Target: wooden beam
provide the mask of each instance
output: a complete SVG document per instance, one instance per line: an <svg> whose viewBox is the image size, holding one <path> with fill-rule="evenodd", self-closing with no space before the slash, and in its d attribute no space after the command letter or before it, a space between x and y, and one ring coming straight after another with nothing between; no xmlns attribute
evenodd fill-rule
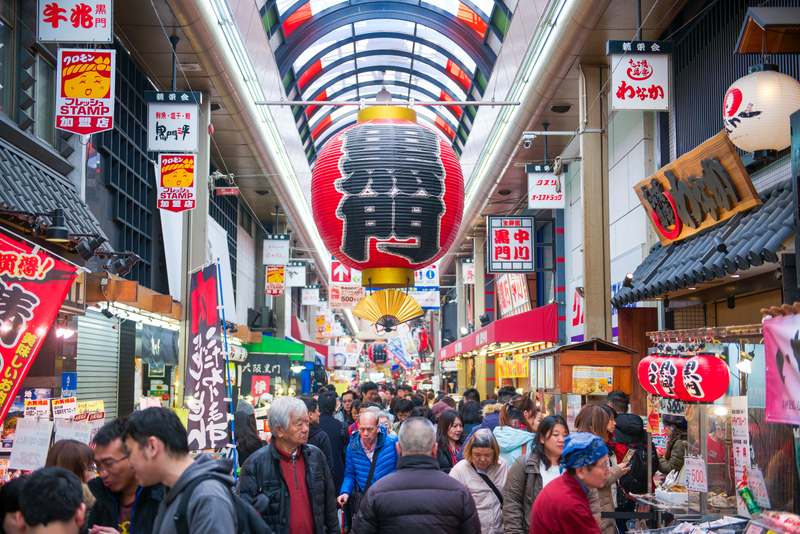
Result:
<svg viewBox="0 0 800 534"><path fill-rule="evenodd" d="M631 367L631 355L616 352L590 351L569 351L561 354L561 365L596 366L608 366Z"/></svg>
<svg viewBox="0 0 800 534"><path fill-rule="evenodd" d="M112 276L107 273L103 272L101 273L88 273L87 279L86 296L87 303L91 304L95 304L99 302L110 302L133 303L137 302L139 286L138 282L125 280L121 278Z"/></svg>

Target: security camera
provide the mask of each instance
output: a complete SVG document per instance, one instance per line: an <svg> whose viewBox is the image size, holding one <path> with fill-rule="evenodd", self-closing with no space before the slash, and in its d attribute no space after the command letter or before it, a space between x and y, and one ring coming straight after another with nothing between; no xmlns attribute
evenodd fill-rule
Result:
<svg viewBox="0 0 800 534"><path fill-rule="evenodd" d="M529 140L525 140L523 144L523 147L526 149L530 149L532 145L532 142Z"/></svg>

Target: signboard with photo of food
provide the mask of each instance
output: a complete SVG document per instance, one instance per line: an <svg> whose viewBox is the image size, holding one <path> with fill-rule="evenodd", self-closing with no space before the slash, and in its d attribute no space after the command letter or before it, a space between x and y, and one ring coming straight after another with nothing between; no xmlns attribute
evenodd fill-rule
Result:
<svg viewBox="0 0 800 534"><path fill-rule="evenodd" d="M579 395L605 395L613 390L613 367L604 367L574 366L572 372L572 393Z"/></svg>

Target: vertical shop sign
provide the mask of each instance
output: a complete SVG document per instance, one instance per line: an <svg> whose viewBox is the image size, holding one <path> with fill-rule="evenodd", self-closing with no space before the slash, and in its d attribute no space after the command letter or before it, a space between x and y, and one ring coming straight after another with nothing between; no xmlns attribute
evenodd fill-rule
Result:
<svg viewBox="0 0 800 534"><path fill-rule="evenodd" d="M113 43L112 29L113 21L112 0L93 0L89 2L78 0L37 0L37 35L39 42L99 43Z"/></svg>
<svg viewBox="0 0 800 534"><path fill-rule="evenodd" d="M732 450L733 454L735 479L735 484L738 489L739 484L745 481L751 467L750 450L749 421L746 396L731 397ZM745 504L741 497L737 491L736 495L738 514L744 517L750 517Z"/></svg>
<svg viewBox="0 0 800 534"><path fill-rule="evenodd" d="M789 316L769 318L763 321L763 327L765 350L766 374L766 409L765 418L767 422L800 425L800 345L796 339L797 333L800 329L800 315L789 315Z"/></svg>
<svg viewBox="0 0 800 534"><path fill-rule="evenodd" d="M213 262L191 276L189 311L191 327L187 361L186 390L186 404L188 408L188 429L189 449L194 450L223 447L229 442L228 429L227 406L224 400L226 395L223 374L224 370L218 318L217 275L217 267Z"/></svg>
<svg viewBox="0 0 800 534"><path fill-rule="evenodd" d="M495 287L498 297L498 301L500 309L501 318L513 310L513 306L510 285L508 275L503 275L496 279Z"/></svg>
<svg viewBox="0 0 800 534"><path fill-rule="evenodd" d="M310 285L302 288L301 295L302 305L315 306L319 305L319 285Z"/></svg>
<svg viewBox="0 0 800 534"><path fill-rule="evenodd" d="M475 274L475 269L474 260L470 259L462 258L462 280L463 284L474 284Z"/></svg>
<svg viewBox="0 0 800 534"><path fill-rule="evenodd" d="M306 272L307 262L303 260L290 260L285 268L286 282L286 287L302 287L306 285Z"/></svg>
<svg viewBox="0 0 800 534"><path fill-rule="evenodd" d="M40 250L35 252L26 244L12 240L0 235L0 354L2 358L0 371L0 420L4 420L18 391L54 321L59 309L76 276L76 269L48 255Z"/></svg>
<svg viewBox="0 0 800 534"><path fill-rule="evenodd" d="M263 245L263 265L281 265L285 266L289 262L290 254L290 234L264 234Z"/></svg>
<svg viewBox="0 0 800 534"><path fill-rule="evenodd" d="M266 269L266 273L265 294L273 296L279 296L284 294L285 290L285 285L284 281L285 277L284 272L285 267L279 266L268 266Z"/></svg>
<svg viewBox="0 0 800 534"><path fill-rule="evenodd" d="M553 165L530 164L526 166L528 180L528 208L533 210L542 209L564 209L566 204L566 197L561 178L553 173Z"/></svg>
<svg viewBox="0 0 800 534"><path fill-rule="evenodd" d="M148 151L159 152L198 152L199 105L202 101L202 92L177 92L145 91L144 97L148 107L147 133L148 137Z"/></svg>
<svg viewBox="0 0 800 534"><path fill-rule="evenodd" d="M673 43L664 41L607 41L607 54L611 56L612 81L611 94L612 110L634 110L669 111L669 58L673 48Z"/></svg>
<svg viewBox="0 0 800 534"><path fill-rule="evenodd" d="M114 112L115 64L115 50L80 49L68 49L60 48L58 52L56 89L57 93L55 118L56 128L78 134L86 135L112 129Z"/></svg>
<svg viewBox="0 0 800 534"><path fill-rule="evenodd" d="M488 216L487 273L529 272L535 270L533 243L533 237L534 217L510 217Z"/></svg>
<svg viewBox="0 0 800 534"><path fill-rule="evenodd" d="M196 205L196 194L195 171L196 155L159 154L157 170L157 200L159 209L174 212L180 212L194 209Z"/></svg>

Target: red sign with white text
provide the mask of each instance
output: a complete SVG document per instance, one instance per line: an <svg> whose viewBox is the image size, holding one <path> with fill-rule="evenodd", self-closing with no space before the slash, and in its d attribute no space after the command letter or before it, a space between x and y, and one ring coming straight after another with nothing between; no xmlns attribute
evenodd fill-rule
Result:
<svg viewBox="0 0 800 534"><path fill-rule="evenodd" d="M62 49L58 49L57 75L56 128L78 134L87 135L113 129L115 74L115 50L81 49Z"/></svg>
<svg viewBox="0 0 800 534"><path fill-rule="evenodd" d="M0 369L0 421L5 418L12 403L54 321L60 307L76 276L76 268L55 259L41 250L34 254L32 248L25 244L0 235L0 354L2 358Z"/></svg>

